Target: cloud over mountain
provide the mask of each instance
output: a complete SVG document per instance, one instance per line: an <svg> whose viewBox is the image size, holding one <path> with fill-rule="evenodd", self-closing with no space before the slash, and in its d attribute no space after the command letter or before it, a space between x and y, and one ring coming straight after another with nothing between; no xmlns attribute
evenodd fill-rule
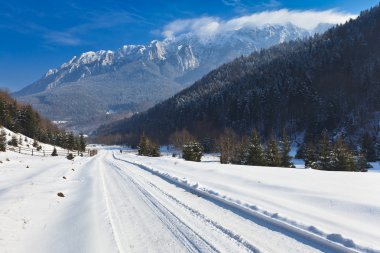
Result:
<svg viewBox="0 0 380 253"><path fill-rule="evenodd" d="M282 25L289 23L308 30L311 31L317 27L321 23L337 24L345 22L351 18L356 18L357 15L350 13L339 11L333 9L321 11L309 10L299 10L279 9L281 10L265 11L226 20L216 17L210 17L206 16L192 19L178 19L166 25L163 30L162 34L166 37L172 37L189 32L197 35L201 38L206 38L222 32L237 30L246 27L259 27L267 24Z"/></svg>

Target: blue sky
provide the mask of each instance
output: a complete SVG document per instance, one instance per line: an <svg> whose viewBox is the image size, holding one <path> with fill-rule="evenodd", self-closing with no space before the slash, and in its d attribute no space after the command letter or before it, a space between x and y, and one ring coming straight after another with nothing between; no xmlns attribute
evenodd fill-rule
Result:
<svg viewBox="0 0 380 253"><path fill-rule="evenodd" d="M109 0L99 1L93 0L71 1L62 0L58 1L46 0L0 1L0 87L15 91L39 79L48 69L56 67L68 60L74 55L78 55L85 51L105 49L115 50L125 44L145 43L153 39L161 39L172 29L178 32L184 32L186 22L188 28L188 20L225 22L232 19L237 20L241 17L264 11L273 11L282 9L295 10L331 11L345 14L358 14L362 10L378 4L378 0L262 0L193 0L189 1L153 0Z"/></svg>

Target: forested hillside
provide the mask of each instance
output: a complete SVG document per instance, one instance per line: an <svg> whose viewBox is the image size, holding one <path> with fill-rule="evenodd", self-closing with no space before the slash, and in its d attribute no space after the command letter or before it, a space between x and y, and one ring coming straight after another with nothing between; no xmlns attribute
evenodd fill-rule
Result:
<svg viewBox="0 0 380 253"><path fill-rule="evenodd" d="M76 138L73 133L63 131L59 129L52 123L46 119L42 118L30 105L24 105L11 98L7 92L0 91L0 125L5 127L13 132L20 133L41 142L59 146L70 149L76 149L79 142L79 138Z"/></svg>
<svg viewBox="0 0 380 253"><path fill-rule="evenodd" d="M128 120L121 121L111 126L105 126L98 131L98 135L119 134L125 140L130 140L144 132L148 135L163 141L177 129L187 128L192 133L201 138L215 134L224 128L231 128L241 134L246 134L255 128L266 138L285 129L292 134L306 132L306 136L319 138L322 131L326 130L333 134L337 132L352 136L364 128L378 134L378 125L375 112L380 111L380 10L378 6L364 12L356 19L331 29L322 35L317 35L308 40L285 43L253 54L247 57L241 57L211 72L192 86L146 112L136 115Z"/></svg>

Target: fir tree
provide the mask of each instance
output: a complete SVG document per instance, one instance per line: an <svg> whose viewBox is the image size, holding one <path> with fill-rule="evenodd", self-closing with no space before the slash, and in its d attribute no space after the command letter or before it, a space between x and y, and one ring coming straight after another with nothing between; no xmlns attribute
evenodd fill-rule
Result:
<svg viewBox="0 0 380 253"><path fill-rule="evenodd" d="M369 168L373 167L368 163L368 162L364 154L360 153L359 154L357 158L356 165L356 170L360 172L367 172Z"/></svg>
<svg viewBox="0 0 380 253"><path fill-rule="evenodd" d="M8 143L11 145L15 147L19 146L18 145L18 140L16 136L14 135L13 135L10 142Z"/></svg>
<svg viewBox="0 0 380 253"><path fill-rule="evenodd" d="M294 165L291 161L292 157L289 154L291 150L291 145L285 130L284 129L280 145L281 143L281 166L291 168L289 167L294 167Z"/></svg>
<svg viewBox="0 0 380 253"><path fill-rule="evenodd" d="M312 142L308 142L305 146L305 152L304 156L305 166L307 168L314 167L314 166L318 159L318 156L317 151L313 143Z"/></svg>
<svg viewBox="0 0 380 253"><path fill-rule="evenodd" d="M366 157L367 161L371 162L375 162L377 160L376 149L376 141L375 137L372 136L367 132L362 136L361 141L361 153Z"/></svg>
<svg viewBox="0 0 380 253"><path fill-rule="evenodd" d="M331 149L331 145L329 141L328 136L326 132L324 132L323 131L321 140L318 146L318 150L319 148L317 163L316 162L313 168L321 170L332 170Z"/></svg>
<svg viewBox="0 0 380 253"><path fill-rule="evenodd" d="M6 133L4 129L3 128L0 132L0 150L1 152L5 152L6 150Z"/></svg>
<svg viewBox="0 0 380 253"><path fill-rule="evenodd" d="M74 150L75 146L75 138L73 133L71 132L70 132L67 137L67 149L72 150Z"/></svg>
<svg viewBox="0 0 380 253"><path fill-rule="evenodd" d="M160 155L159 145L157 145L153 144L144 134L140 137L140 141L138 145L138 154L144 156L159 157Z"/></svg>
<svg viewBox="0 0 380 253"><path fill-rule="evenodd" d="M356 170L356 166L354 158L352 153L348 148L342 137L339 137L336 142L332 153L333 154L332 159L332 167L328 170L341 171L354 171Z"/></svg>
<svg viewBox="0 0 380 253"><path fill-rule="evenodd" d="M200 162L203 155L202 145L200 143L194 142L189 142L183 146L183 158L188 161L193 161Z"/></svg>
<svg viewBox="0 0 380 253"><path fill-rule="evenodd" d="M83 134L81 132L79 139L79 151L85 152L84 151L86 150L86 142Z"/></svg>
<svg viewBox="0 0 380 253"><path fill-rule="evenodd" d="M150 151L149 156L154 157L160 157L160 150L158 145L151 144L150 149Z"/></svg>
<svg viewBox="0 0 380 253"><path fill-rule="evenodd" d="M56 149L55 146L51 155L52 156L58 156L58 154Z"/></svg>
<svg viewBox="0 0 380 253"><path fill-rule="evenodd" d="M247 165L261 166L265 166L267 162L266 161L264 156L264 152L260 141L260 137L256 129L254 129L248 145L247 152Z"/></svg>
<svg viewBox="0 0 380 253"><path fill-rule="evenodd" d="M148 138L144 135L146 134L142 134L141 138L140 136L140 141L138 145L138 155L147 156L149 153L149 144L150 146Z"/></svg>
<svg viewBox="0 0 380 253"><path fill-rule="evenodd" d="M266 153L266 157L267 165L269 166L278 167L281 165L281 161L280 157L277 143L274 137L272 136L267 146Z"/></svg>

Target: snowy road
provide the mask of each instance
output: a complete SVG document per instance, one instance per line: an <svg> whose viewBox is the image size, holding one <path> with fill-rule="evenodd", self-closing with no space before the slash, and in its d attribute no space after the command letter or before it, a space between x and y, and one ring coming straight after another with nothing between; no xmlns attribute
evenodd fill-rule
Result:
<svg viewBox="0 0 380 253"><path fill-rule="evenodd" d="M303 252L336 252L336 250L278 227L212 199L192 193L187 189L154 174L127 160L114 159L112 151L103 151L94 158L77 158L75 162L70 162L64 159L58 161L51 158L34 158L28 162L38 169L31 169L24 171L17 169L20 160L30 158L21 156L12 157L12 167L1 172L9 178L0 182L0 252L7 252L42 252ZM57 191L65 192L66 198L60 198L56 196Z"/></svg>
<svg viewBox="0 0 380 253"><path fill-rule="evenodd" d="M282 233L257 223L246 217L238 215L232 211L182 189L130 163L114 159L109 151L96 158L99 172L102 178L110 219L114 233L115 241L120 252L247 252L318 252L318 249L312 247L305 241L299 241Z"/></svg>

